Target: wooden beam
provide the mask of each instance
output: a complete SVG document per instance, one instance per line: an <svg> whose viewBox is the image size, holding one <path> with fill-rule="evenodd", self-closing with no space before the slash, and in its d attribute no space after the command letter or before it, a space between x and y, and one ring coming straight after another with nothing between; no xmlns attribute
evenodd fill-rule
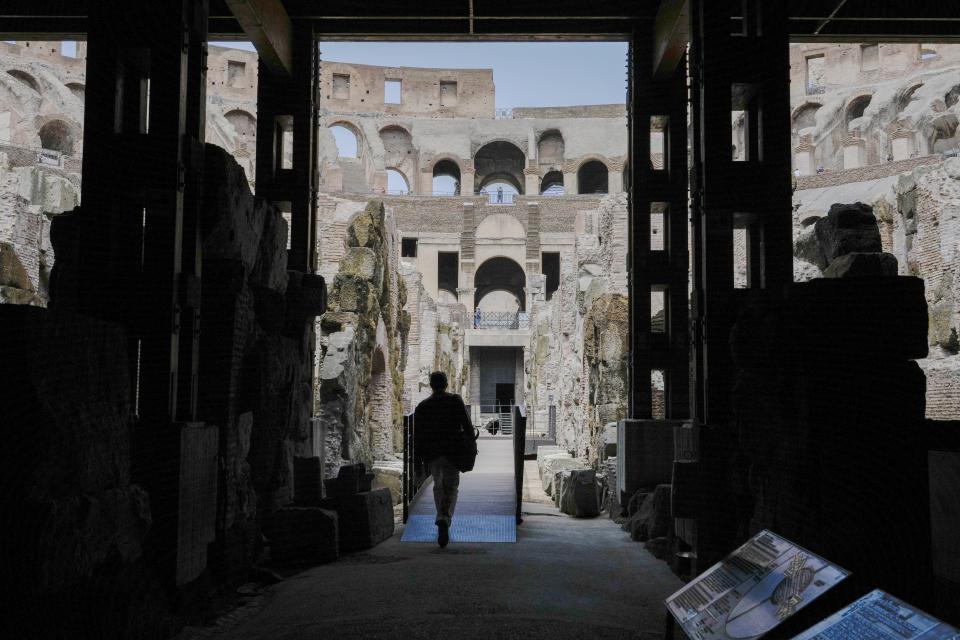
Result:
<svg viewBox="0 0 960 640"><path fill-rule="evenodd" d="M290 18L280 0L226 0L227 5L236 18L244 32L254 45L260 57L273 71L289 75L292 71L292 30Z"/></svg>
<svg viewBox="0 0 960 640"><path fill-rule="evenodd" d="M684 55L689 39L689 0L662 0L654 22L653 74L655 78L662 79L671 75Z"/></svg>

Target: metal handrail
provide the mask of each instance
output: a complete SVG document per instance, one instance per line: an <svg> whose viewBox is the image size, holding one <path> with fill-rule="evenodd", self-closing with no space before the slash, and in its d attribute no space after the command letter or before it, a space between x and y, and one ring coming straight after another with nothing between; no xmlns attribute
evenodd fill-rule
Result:
<svg viewBox="0 0 960 640"><path fill-rule="evenodd" d="M417 464L414 447L415 439L415 429L414 412L403 416L403 436L404 440L403 459L403 471L401 485L403 512L403 523L408 521L410 505L422 486L427 476L425 468Z"/></svg>
<svg viewBox="0 0 960 640"><path fill-rule="evenodd" d="M529 329L529 314L522 312L488 312L478 311L474 313L474 329L504 329L508 330Z"/></svg>

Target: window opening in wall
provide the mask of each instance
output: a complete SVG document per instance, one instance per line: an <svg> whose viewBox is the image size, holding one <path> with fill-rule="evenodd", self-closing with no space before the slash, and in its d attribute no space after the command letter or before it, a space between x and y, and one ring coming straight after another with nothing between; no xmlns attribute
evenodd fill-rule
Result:
<svg viewBox="0 0 960 640"><path fill-rule="evenodd" d="M358 158L358 136L351 129L339 124L335 124L329 128L334 138L339 158Z"/></svg>
<svg viewBox="0 0 960 640"><path fill-rule="evenodd" d="M510 205L514 204L516 197L519 193L517 187L510 181L503 179L495 179L485 184L478 193L487 197L488 204L497 204Z"/></svg>
<svg viewBox="0 0 960 640"><path fill-rule="evenodd" d="M432 193L436 196L453 196L460 195L460 167L452 160L443 159L433 165L433 170Z"/></svg>
<svg viewBox="0 0 960 640"><path fill-rule="evenodd" d="M654 333L666 333L667 327L667 310L666 305L667 295L667 287L664 285L655 285L651 288L650 297L650 330Z"/></svg>
<svg viewBox="0 0 960 640"><path fill-rule="evenodd" d="M227 84L231 87L242 87L244 82L246 71L246 64L241 61L228 60L227 65Z"/></svg>
<svg viewBox="0 0 960 640"><path fill-rule="evenodd" d="M578 194L605 194L609 192L609 181L608 170L605 164L597 160L592 160L583 164L578 171L577 178Z"/></svg>
<svg viewBox="0 0 960 640"><path fill-rule="evenodd" d="M402 80L387 79L384 83L384 102L387 104L401 104L402 88Z"/></svg>
<svg viewBox="0 0 960 640"><path fill-rule="evenodd" d="M207 125L205 129L205 142L215 144L228 151L243 169L251 190L256 190L257 109L258 55L249 43L230 41L211 41L207 54L208 71L206 92L207 106ZM225 69L227 77L222 76Z"/></svg>
<svg viewBox="0 0 960 640"><path fill-rule="evenodd" d="M451 81L440 81L440 105L443 107L453 107L457 106L457 82Z"/></svg>
<svg viewBox="0 0 960 640"><path fill-rule="evenodd" d="M64 41L60 43L60 54L65 57L77 58L77 41Z"/></svg>
<svg viewBox="0 0 960 640"><path fill-rule="evenodd" d="M655 369L651 371L651 406L652 412L651 417L655 420L667 420L667 415L666 407L667 401L667 391L666 387L667 377L667 372L664 370Z"/></svg>
<svg viewBox="0 0 960 640"><path fill-rule="evenodd" d="M350 74L333 74L332 79L332 92L333 98L338 100L350 98Z"/></svg>
<svg viewBox="0 0 960 640"><path fill-rule="evenodd" d="M563 174L559 171L554 170L545 174L541 182L541 186L540 190L542 195L553 196L560 196L565 195L565 190L563 182Z"/></svg>
<svg viewBox="0 0 960 640"><path fill-rule="evenodd" d="M669 128L669 117L664 115L655 115L650 117L650 167L654 170L664 170L668 168L668 161L667 156Z"/></svg>
<svg viewBox="0 0 960 640"><path fill-rule="evenodd" d="M418 239L414 237L403 237L401 243L401 257L409 257L413 258L417 257L417 253Z"/></svg>
<svg viewBox="0 0 960 640"><path fill-rule="evenodd" d="M957 110L960 106L960 48L947 44L918 41L875 41L792 43L789 50L793 61L826 54L822 77L828 78L814 118L813 107L796 111L791 127L796 184L793 194L793 279L800 283L823 277L826 266L816 247L815 223L824 217L832 203L851 203L859 200L873 207L874 228L885 250L894 256L901 272L923 279L927 292L940 291L945 267L929 263L924 257L930 246L956 245L957 233L944 224L940 213L949 209L949 198L935 191L917 191L905 208L895 177L911 168L897 168L898 163L921 160L926 178L935 182L946 178L948 158L960 154L960 137L957 133ZM734 220L732 277L736 288L763 286L763 262L756 257L763 254L755 244L765 242L759 215L751 220ZM926 417L935 420L957 420L960 416L957 386L945 367L920 360L926 379ZM929 335L931 353L949 353L947 360L960 363L956 348L950 351L950 333L958 324L941 325L940 339ZM802 69L794 68L790 74L792 105L799 108L806 80ZM960 280L960 266L946 268L955 282ZM940 302L941 308L949 308L957 318L958 304ZM916 214L921 211L929 214L925 224ZM937 315L933 305L929 311L931 320Z"/></svg>
<svg viewBox="0 0 960 640"><path fill-rule="evenodd" d="M822 94L825 90L825 74L826 66L824 54L820 54L806 57L806 94Z"/></svg>
<svg viewBox="0 0 960 640"><path fill-rule="evenodd" d="M459 285L459 252L438 252L438 289L445 291L457 298L457 289Z"/></svg>
<svg viewBox="0 0 960 640"><path fill-rule="evenodd" d="M277 139L277 150L276 159L279 169L288 170L293 168L293 130L294 124L292 116L279 116L277 119L276 131Z"/></svg>
<svg viewBox="0 0 960 640"><path fill-rule="evenodd" d="M289 251L292 245L292 203L288 201L278 201L276 204L281 213L281 217L285 220L287 233L286 234L286 249Z"/></svg>
<svg viewBox="0 0 960 640"><path fill-rule="evenodd" d="M733 246L734 268L733 279L735 289L744 289L749 287L748 264L749 259L748 232L748 228L733 228Z"/></svg>
<svg viewBox="0 0 960 640"><path fill-rule="evenodd" d="M541 257L541 264L542 272L546 278L545 289L546 299L550 300L559 287L560 271L560 252L542 252Z"/></svg>
<svg viewBox="0 0 960 640"><path fill-rule="evenodd" d="M731 87L731 149L733 161L762 161L762 152L763 146L761 136L762 127L761 122L762 112L758 90L755 84L733 83Z"/></svg>
<svg viewBox="0 0 960 640"><path fill-rule="evenodd" d="M728 0L730 8L731 36L738 36L742 37L747 35L747 0Z"/></svg>
<svg viewBox="0 0 960 640"><path fill-rule="evenodd" d="M667 236L667 218L668 204L663 202L651 202L650 225L650 247L651 251L664 251L668 249Z"/></svg>
<svg viewBox="0 0 960 640"><path fill-rule="evenodd" d="M938 55L937 51L934 45L926 44L921 44L919 56L921 61L928 61L936 59Z"/></svg>
<svg viewBox="0 0 960 640"><path fill-rule="evenodd" d="M861 71L870 71L879 69L880 63L879 56L880 56L878 44L863 44L861 47Z"/></svg>
<svg viewBox="0 0 960 640"><path fill-rule="evenodd" d="M386 170L387 178L387 193L391 195L407 195L411 193L409 185L405 177L400 171L391 168Z"/></svg>

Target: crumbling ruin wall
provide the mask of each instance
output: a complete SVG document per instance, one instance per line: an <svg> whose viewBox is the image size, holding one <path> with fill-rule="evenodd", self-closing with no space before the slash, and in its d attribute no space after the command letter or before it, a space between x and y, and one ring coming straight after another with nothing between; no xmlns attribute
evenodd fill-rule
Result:
<svg viewBox="0 0 960 640"><path fill-rule="evenodd" d="M960 221L960 159L952 158L945 161L916 167L909 171L866 182L857 182L795 192L794 224L794 269L796 281L805 281L822 276L826 266L817 243L814 223L825 214L824 207L838 199L849 201L859 200L871 205L876 215L882 249L897 257L899 274L923 278L929 315L928 342L930 348L928 356L918 361L927 376L927 417L933 419L956 419L960 412L960 346L957 341L960 330Z"/></svg>
<svg viewBox="0 0 960 640"><path fill-rule="evenodd" d="M316 410L325 430L324 454L327 464L326 473L329 478L335 476L340 466L352 462L362 462L372 467L374 460L392 460L403 444L396 436L401 432L404 379L401 373L402 349L407 342L407 324L403 312L406 301L406 286L399 274L395 229L381 202L372 202L346 226L346 247L333 281L328 309L321 320L320 361L315 393ZM390 392L384 392L379 385L387 384Z"/></svg>
<svg viewBox="0 0 960 640"><path fill-rule="evenodd" d="M252 561L258 552L260 526L275 512L294 501L294 457L314 457L317 445L311 424L312 320L322 309L326 293L321 277L287 270L287 224L276 207L252 195L242 167L220 147L206 145L203 220L203 285L202 302L205 338L201 343L201 416L220 427L222 508L218 513L218 544L214 564L229 572Z"/></svg>
<svg viewBox="0 0 960 640"><path fill-rule="evenodd" d="M892 221L885 224L893 227L890 236L893 253L900 259L902 273L923 277L929 316L928 336L929 356L919 361L927 376L927 417L934 419L956 419L960 414L960 304L960 159L954 158L936 166L920 168L900 177L896 187L896 208L891 211Z"/></svg>
<svg viewBox="0 0 960 640"><path fill-rule="evenodd" d="M0 304L25 304L45 307L49 298L49 279L54 260L54 252L48 236L53 216L73 209L79 202L79 175L67 177L63 172L40 166L19 166L11 162L7 154L0 152Z"/></svg>
<svg viewBox="0 0 960 640"><path fill-rule="evenodd" d="M577 225L583 229L571 247L561 251L560 285L549 301L542 300L542 294L535 295L531 313L531 338L526 353L527 405L533 408L534 425L547 425L551 405L556 406L556 444L592 465L596 465L603 447L603 429L606 424L626 417L628 390L628 368L629 330L626 267L626 198L622 194L604 197L596 211L582 213Z"/></svg>

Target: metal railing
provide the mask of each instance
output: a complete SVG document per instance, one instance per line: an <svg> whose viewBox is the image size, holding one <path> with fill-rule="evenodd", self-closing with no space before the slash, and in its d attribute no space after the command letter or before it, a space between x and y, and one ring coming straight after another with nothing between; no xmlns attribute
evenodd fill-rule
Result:
<svg viewBox="0 0 960 640"><path fill-rule="evenodd" d="M414 414L410 413L403 416L403 436L404 440L403 459L403 471L401 487L403 512L403 523L407 522L409 514L409 508L414 499L427 477L426 468L421 464L417 464L414 447L415 439L415 431Z"/></svg>
<svg viewBox="0 0 960 640"><path fill-rule="evenodd" d="M529 329L529 314L522 312L485 312L479 311L474 314L473 324L475 329L488 329L511 330Z"/></svg>

